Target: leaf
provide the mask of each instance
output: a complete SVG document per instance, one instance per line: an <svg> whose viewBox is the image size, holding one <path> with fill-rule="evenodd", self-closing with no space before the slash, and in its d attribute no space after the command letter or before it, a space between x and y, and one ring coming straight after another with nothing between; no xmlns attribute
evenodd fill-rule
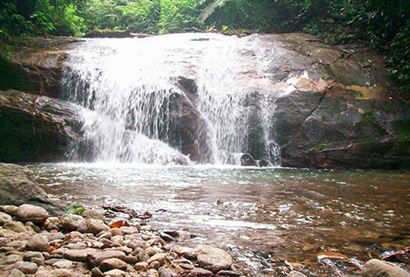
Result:
<svg viewBox="0 0 410 277"><path fill-rule="evenodd" d="M131 226L127 223L129 222L124 221L120 220L122 221L117 221L110 224L110 227L113 228L119 228L124 226L128 227Z"/></svg>
<svg viewBox="0 0 410 277"><path fill-rule="evenodd" d="M77 203L74 203L72 204L67 208L66 213L78 215L82 215L82 214L85 210L85 209L81 204Z"/></svg>

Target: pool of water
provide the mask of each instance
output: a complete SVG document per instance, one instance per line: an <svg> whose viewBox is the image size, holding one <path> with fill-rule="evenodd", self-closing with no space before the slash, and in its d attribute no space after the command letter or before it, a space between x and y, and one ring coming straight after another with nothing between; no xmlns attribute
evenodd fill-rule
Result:
<svg viewBox="0 0 410 277"><path fill-rule="evenodd" d="M203 166L177 166L173 167L100 163L87 164L63 163L59 164L37 164L29 165L39 183L44 184L48 193L65 200L99 208L104 204L120 204L134 209L141 214L148 211L154 215L147 222L155 228L163 228L175 230L185 229L199 236L182 243L191 244L207 242L229 250L234 255L237 269L250 275L264 274L284 277L291 267L313 276L340 275L354 273L362 263L373 257L377 257L385 251L401 248L410 245L410 172L394 171L324 171L278 168L254 168ZM349 260L320 259L322 255L345 255Z"/></svg>

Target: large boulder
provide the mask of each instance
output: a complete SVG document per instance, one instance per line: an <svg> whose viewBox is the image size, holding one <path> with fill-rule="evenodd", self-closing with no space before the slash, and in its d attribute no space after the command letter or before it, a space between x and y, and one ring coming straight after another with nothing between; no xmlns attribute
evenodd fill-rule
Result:
<svg viewBox="0 0 410 277"><path fill-rule="evenodd" d="M65 155L67 148L70 144L78 141L81 127L81 119L78 115L79 107L73 104L43 96L38 96L12 90L0 91L0 136L2 140L0 147L0 162L41 162L60 161L65 159Z"/></svg>
<svg viewBox="0 0 410 277"><path fill-rule="evenodd" d="M56 214L62 213L63 209L62 205L57 202L53 199L48 197L46 193L34 180L31 175L31 171L24 167L12 164L6 164L0 163L0 205L18 205L27 204L27 203L45 208L49 213ZM36 218L44 217L46 215L42 209L41 211L41 216ZM23 215L22 210L19 214Z"/></svg>

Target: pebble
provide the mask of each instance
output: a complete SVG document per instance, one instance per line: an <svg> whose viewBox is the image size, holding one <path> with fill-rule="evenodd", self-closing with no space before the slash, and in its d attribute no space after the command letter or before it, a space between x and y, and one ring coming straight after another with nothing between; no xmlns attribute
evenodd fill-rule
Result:
<svg viewBox="0 0 410 277"><path fill-rule="evenodd" d="M114 269L109 271L108 271L104 273L104 276L117 277L125 277L127 276L126 272L116 269Z"/></svg>
<svg viewBox="0 0 410 277"><path fill-rule="evenodd" d="M22 272L26 274L32 274L36 273L38 269L38 265L34 263L30 262L19 261L13 266L17 269Z"/></svg>
<svg viewBox="0 0 410 277"><path fill-rule="evenodd" d="M367 262L366 262L361 271L361 276L364 277L410 277L410 273L403 269L391 263L380 260L374 259L372 259Z"/></svg>
<svg viewBox="0 0 410 277"><path fill-rule="evenodd" d="M101 271L106 272L104 271L109 271L113 269L126 270L127 268L127 264L123 261L117 258L109 258L111 259L106 259L101 262L100 267Z"/></svg>
<svg viewBox="0 0 410 277"><path fill-rule="evenodd" d="M63 268L67 269L72 267L73 266L73 262L72 262L68 260L61 260L56 262L52 265L59 268L61 268L59 269Z"/></svg>
<svg viewBox="0 0 410 277"><path fill-rule="evenodd" d="M214 247L206 245L200 245L197 247L198 253L199 253L197 257L199 265L204 268L211 271L216 272L223 270L229 269L233 262L232 257L225 251L221 249Z"/></svg>
<svg viewBox="0 0 410 277"><path fill-rule="evenodd" d="M35 234L31 239L29 239L26 245L26 250L31 251L47 252L48 250L49 244L48 246L48 241L47 237L39 234Z"/></svg>
<svg viewBox="0 0 410 277"><path fill-rule="evenodd" d="M10 221L12 222L8 222L3 225L3 228L9 230L19 233L23 232L27 232L27 230L23 223L15 221Z"/></svg>
<svg viewBox="0 0 410 277"><path fill-rule="evenodd" d="M150 265L146 262L138 262L140 263L136 263L134 267L137 271L147 271L149 266Z"/></svg>
<svg viewBox="0 0 410 277"><path fill-rule="evenodd" d="M3 212L0 212L0 225L3 225L8 222L12 221L12 217L8 214Z"/></svg>
<svg viewBox="0 0 410 277"><path fill-rule="evenodd" d="M24 222L30 221L34 223L43 223L49 216L48 211L41 207L28 204L24 204L20 206L19 206L17 210L17 214L18 218Z"/></svg>

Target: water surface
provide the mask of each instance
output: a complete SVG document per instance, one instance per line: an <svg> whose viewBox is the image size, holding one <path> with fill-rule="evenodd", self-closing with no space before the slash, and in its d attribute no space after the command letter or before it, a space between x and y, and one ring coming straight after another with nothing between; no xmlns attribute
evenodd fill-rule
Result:
<svg viewBox="0 0 410 277"><path fill-rule="evenodd" d="M87 206L100 207L104 204L122 204L134 209L141 214L147 210L154 215L147 223L156 228L163 228L175 230L185 229L200 236L180 243L187 245L204 242L221 246L235 255L237 269L250 275L264 274L283 277L293 267L312 276L340 275L357 271L355 264L359 264L388 250L399 249L410 244L410 172L390 171L323 171L277 168L247 168L224 166L157 166L101 163L87 164L64 163L60 164L37 164L29 166L35 171L37 180L45 186L48 193L72 202L80 202ZM318 260L318 255L325 252L339 253L349 257L349 262Z"/></svg>

